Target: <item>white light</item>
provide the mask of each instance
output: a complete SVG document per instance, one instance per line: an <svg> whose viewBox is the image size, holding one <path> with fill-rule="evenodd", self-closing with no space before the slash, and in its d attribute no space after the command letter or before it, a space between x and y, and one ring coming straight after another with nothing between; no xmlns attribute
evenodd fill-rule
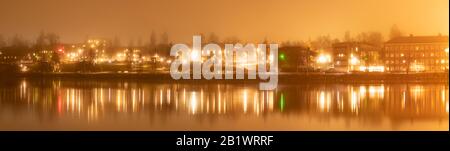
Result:
<svg viewBox="0 0 450 151"><path fill-rule="evenodd" d="M367 66L369 67L364 66L360 66L359 69L360 71L364 71L365 73L365 71L372 72L384 72L385 69L384 66Z"/></svg>
<svg viewBox="0 0 450 151"><path fill-rule="evenodd" d="M22 72L27 72L28 70L27 66L22 66L21 69Z"/></svg>
<svg viewBox="0 0 450 151"><path fill-rule="evenodd" d="M367 68L364 66L360 66L359 69L361 71L366 71Z"/></svg>
<svg viewBox="0 0 450 151"><path fill-rule="evenodd" d="M331 62L331 58L330 55L326 55L322 54L318 56L317 61L319 63L327 63Z"/></svg>
<svg viewBox="0 0 450 151"><path fill-rule="evenodd" d="M359 63L359 59L355 57L351 57L350 62L352 65L355 65Z"/></svg>

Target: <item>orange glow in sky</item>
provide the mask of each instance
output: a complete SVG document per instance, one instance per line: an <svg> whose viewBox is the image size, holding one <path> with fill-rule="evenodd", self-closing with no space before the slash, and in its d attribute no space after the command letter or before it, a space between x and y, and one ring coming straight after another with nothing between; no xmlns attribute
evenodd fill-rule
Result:
<svg viewBox="0 0 450 151"><path fill-rule="evenodd" d="M168 32L170 41L190 41L193 34L214 32L221 38L235 36L245 40L262 40L266 38L274 41L297 40L306 40L321 35L329 35L334 38L342 38L347 30L354 34L367 31L380 31L387 37L390 28L394 23L407 34L424 35L436 35L440 33L448 36L449 18L449 0L328 0L216 0L212 1L202 0L107 0L41 0L37 1L23 0L1 0L0 5L0 34L7 36L18 34L29 39L34 39L40 31L54 32L60 35L62 41L73 42L84 40L87 36L102 37L111 37L118 36L124 39L136 39L140 38L147 40L152 31L159 33Z"/></svg>

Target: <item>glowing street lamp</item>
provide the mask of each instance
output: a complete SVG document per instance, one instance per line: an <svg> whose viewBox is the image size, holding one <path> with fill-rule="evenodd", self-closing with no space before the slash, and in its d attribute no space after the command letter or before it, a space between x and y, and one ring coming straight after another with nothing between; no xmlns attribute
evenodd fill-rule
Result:
<svg viewBox="0 0 450 151"><path fill-rule="evenodd" d="M322 54L318 56L316 61L318 62L316 63L323 64L331 62L331 58L330 55L328 55Z"/></svg>
<svg viewBox="0 0 450 151"><path fill-rule="evenodd" d="M316 59L317 68L320 69L325 69L329 68L329 66L331 62L331 56L327 54L319 54Z"/></svg>
<svg viewBox="0 0 450 151"><path fill-rule="evenodd" d="M355 65L359 64L360 60L356 57L353 57L353 55L350 59L350 63L351 65Z"/></svg>
<svg viewBox="0 0 450 151"><path fill-rule="evenodd" d="M349 71L351 71L355 70L355 66L359 65L360 64L360 60L352 54L351 55L349 60L350 66Z"/></svg>

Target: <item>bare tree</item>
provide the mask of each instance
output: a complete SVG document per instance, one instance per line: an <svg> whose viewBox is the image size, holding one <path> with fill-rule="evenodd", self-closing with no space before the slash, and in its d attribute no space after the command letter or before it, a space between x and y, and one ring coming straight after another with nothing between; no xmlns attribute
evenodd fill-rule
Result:
<svg viewBox="0 0 450 151"><path fill-rule="evenodd" d="M381 46L383 43L383 35L379 32L363 32L357 35L356 39L357 42L362 42L367 43L372 45L381 47Z"/></svg>
<svg viewBox="0 0 450 151"><path fill-rule="evenodd" d="M209 34L207 41L209 43L218 43L219 41L219 37L213 32Z"/></svg>
<svg viewBox="0 0 450 151"><path fill-rule="evenodd" d="M6 46L6 41L5 41L3 36L1 34L0 36L0 48L2 48Z"/></svg>
<svg viewBox="0 0 450 151"><path fill-rule="evenodd" d="M366 32L362 32L358 34L355 38L356 41L359 42L367 42L368 38L368 33Z"/></svg>
<svg viewBox="0 0 450 151"><path fill-rule="evenodd" d="M138 47L142 47L143 46L142 37L139 36L137 40L137 45L136 46Z"/></svg>
<svg viewBox="0 0 450 151"><path fill-rule="evenodd" d="M113 41L113 46L116 47L116 48L121 46L121 44L120 40L116 35Z"/></svg>
<svg viewBox="0 0 450 151"><path fill-rule="evenodd" d="M155 46L157 42L156 35L154 31L152 31L150 37L150 41L149 45L150 43L150 48L155 47Z"/></svg>
<svg viewBox="0 0 450 151"><path fill-rule="evenodd" d="M164 32L161 36L161 40L160 44L166 45L169 44L169 37L167 32Z"/></svg>
<svg viewBox="0 0 450 151"><path fill-rule="evenodd" d="M135 46L135 42L133 38L132 37L129 41L128 46L130 48L134 48Z"/></svg>
<svg viewBox="0 0 450 151"><path fill-rule="evenodd" d="M353 40L351 36L351 35L350 31L346 31L344 37L344 42L352 42Z"/></svg>
<svg viewBox="0 0 450 151"><path fill-rule="evenodd" d="M311 44L312 48L316 50L327 50L331 48L333 42L330 36L328 35L324 36L320 36L315 39L317 40L312 41Z"/></svg>
<svg viewBox="0 0 450 151"><path fill-rule="evenodd" d="M46 44L46 37L44 32L42 31L41 31L38 36L36 40L35 46L35 50L38 52L46 48L44 48Z"/></svg>
<svg viewBox="0 0 450 151"><path fill-rule="evenodd" d="M384 41L383 35L379 32L371 32L368 34L367 41L367 42L375 46L380 47L383 45L383 41Z"/></svg>
<svg viewBox="0 0 450 151"><path fill-rule="evenodd" d="M25 40L20 36L16 34L10 39L9 46L8 50L7 50L10 54L19 55L19 56L24 55L27 53L28 49L28 42Z"/></svg>
<svg viewBox="0 0 450 151"><path fill-rule="evenodd" d="M223 40L223 42L227 44L232 44L239 43L242 41L240 40L235 36L230 36L232 37L228 37Z"/></svg>
<svg viewBox="0 0 450 151"><path fill-rule="evenodd" d="M390 31L390 39L397 38L397 37L401 37L403 34L402 32L397 25L394 24L391 28Z"/></svg>
<svg viewBox="0 0 450 151"><path fill-rule="evenodd" d="M58 35L54 33L49 33L46 35L46 39L47 38L50 49L55 49L58 45L60 43L60 39Z"/></svg>

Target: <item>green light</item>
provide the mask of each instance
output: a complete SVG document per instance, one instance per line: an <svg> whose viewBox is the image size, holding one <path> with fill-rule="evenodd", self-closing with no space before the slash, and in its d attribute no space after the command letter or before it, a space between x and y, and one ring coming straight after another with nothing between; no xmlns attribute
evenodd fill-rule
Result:
<svg viewBox="0 0 450 151"><path fill-rule="evenodd" d="M282 53L279 55L279 59L283 61L285 61L286 57L284 53Z"/></svg>
<svg viewBox="0 0 450 151"><path fill-rule="evenodd" d="M284 111L285 103L285 98L283 92L280 97L280 108L282 112Z"/></svg>

